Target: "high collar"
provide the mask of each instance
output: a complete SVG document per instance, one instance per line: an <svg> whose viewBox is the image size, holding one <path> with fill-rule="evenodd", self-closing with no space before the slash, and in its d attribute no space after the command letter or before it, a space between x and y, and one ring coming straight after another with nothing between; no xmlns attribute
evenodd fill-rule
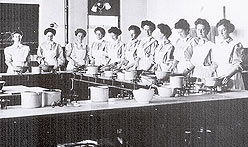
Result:
<svg viewBox="0 0 248 147"><path fill-rule="evenodd" d="M162 45L165 45L170 43L170 40L166 39L163 39L158 42Z"/></svg>
<svg viewBox="0 0 248 147"><path fill-rule="evenodd" d="M16 44L14 44L12 45L16 48L20 48L24 46L20 43Z"/></svg>
<svg viewBox="0 0 248 147"><path fill-rule="evenodd" d="M202 38L196 37L196 41L197 40L199 45L204 44L209 41L208 38L204 37L206 38Z"/></svg>
<svg viewBox="0 0 248 147"><path fill-rule="evenodd" d="M219 43L227 43L228 44L232 41L234 40L230 37L229 37L225 39L219 39Z"/></svg>

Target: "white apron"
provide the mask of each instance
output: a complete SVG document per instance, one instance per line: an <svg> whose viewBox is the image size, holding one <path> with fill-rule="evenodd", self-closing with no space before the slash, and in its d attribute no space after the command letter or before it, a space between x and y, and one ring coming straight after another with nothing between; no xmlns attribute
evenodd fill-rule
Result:
<svg viewBox="0 0 248 147"><path fill-rule="evenodd" d="M17 48L12 45L12 46L6 48L5 50L10 50L6 52L8 52L8 54L11 54L12 65L15 66L25 66L27 63L27 59L29 54L30 48L29 50L29 46L21 45L21 47L19 48ZM14 70L11 65L9 68L8 66L7 73L14 73Z"/></svg>
<svg viewBox="0 0 248 147"><path fill-rule="evenodd" d="M67 70L72 70L76 67L74 67L74 62L75 61L80 67L81 66L86 64L87 52L87 46L82 44L81 46L77 46L77 44L73 43L75 44L71 44L71 50L72 48L70 56L71 57L74 61L69 61L67 66Z"/></svg>
<svg viewBox="0 0 248 147"><path fill-rule="evenodd" d="M217 63L218 65L217 72L217 76L222 76L230 72L230 68L231 69L233 65L229 63L230 56L233 50L233 47L237 44L233 41L231 41L228 45L227 43L221 44L217 44L213 51L213 61ZM231 83L227 85L231 86L233 86L228 88L244 90L244 84L242 76L240 72L239 72L232 76L232 77L229 82L231 82Z"/></svg>
<svg viewBox="0 0 248 147"><path fill-rule="evenodd" d="M107 64L106 54L107 56L106 49L107 51L106 46L106 42L104 41L100 42L94 42L92 45L91 51L91 55L94 59L95 63L96 66L105 65Z"/></svg>
<svg viewBox="0 0 248 147"><path fill-rule="evenodd" d="M204 66L204 63L205 59L211 54L209 54L214 45L211 41L209 41L203 44L199 45L198 45L194 48L193 53L191 60L191 62L195 67L193 73L193 77L203 78L212 77L213 73L210 69L210 66ZM211 64L210 62L209 65Z"/></svg>
<svg viewBox="0 0 248 147"><path fill-rule="evenodd" d="M146 70L150 67L153 62L151 59L151 57L146 55L145 50L155 43L156 43L157 45L156 40L152 40L151 42L147 42L147 45L144 46L140 45L137 50L137 55L140 59L139 61L139 65L138 69L142 70ZM151 51L153 50L152 48Z"/></svg>
<svg viewBox="0 0 248 147"><path fill-rule="evenodd" d="M188 49L192 49L191 43L192 38L188 37L184 39L179 39L176 43L175 47L174 56L175 60L179 61L175 69L174 68L174 72L183 73L184 71L185 70L190 67L190 64L189 59L186 58L187 55L185 54L189 54L189 56L191 56L190 53L187 52Z"/></svg>

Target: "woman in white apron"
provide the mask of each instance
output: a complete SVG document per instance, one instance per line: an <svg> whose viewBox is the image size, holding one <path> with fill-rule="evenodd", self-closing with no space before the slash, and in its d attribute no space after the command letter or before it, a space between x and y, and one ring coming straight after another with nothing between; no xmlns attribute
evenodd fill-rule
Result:
<svg viewBox="0 0 248 147"><path fill-rule="evenodd" d="M171 29L168 25L162 24L158 24L157 29L158 27L158 38L159 38L158 42L159 44L155 50L155 63L154 70L163 71L168 71L171 66L174 56L173 58L174 47L170 42L168 39L172 33L171 30Z"/></svg>
<svg viewBox="0 0 248 147"><path fill-rule="evenodd" d="M7 65L8 66L7 73L14 73L15 67L18 66L27 66L29 61L29 58L30 50L29 46L23 45L21 43L22 38L23 34L22 31L18 30L17 30L12 33L12 40L14 41L13 45L10 46L5 48L4 51L5 58L5 62Z"/></svg>
<svg viewBox="0 0 248 147"><path fill-rule="evenodd" d="M96 27L98 28L95 28L94 32L96 36L97 40L98 41L93 42L91 46L89 55L90 59L90 64L94 65L99 66L107 65L107 48L108 42L103 39L106 33L104 29L100 27Z"/></svg>
<svg viewBox="0 0 248 147"><path fill-rule="evenodd" d="M180 19L176 24L175 22L175 28L179 36L175 44L174 59L172 66L170 69L171 70L174 72L179 73L184 73L188 69L191 67L190 60L192 56L193 52L193 48L197 43L197 41L193 38L191 37L189 33L190 29L190 26L188 22L184 19Z"/></svg>
<svg viewBox="0 0 248 147"><path fill-rule="evenodd" d="M136 64L137 62L136 63L137 55L137 48L140 42L141 41L137 39L141 32L140 28L138 26L132 25L128 28L128 30L130 33L131 40L126 44L124 53L124 57L127 63L126 64L124 67L124 69L129 70L136 70L138 65Z"/></svg>
<svg viewBox="0 0 248 147"><path fill-rule="evenodd" d="M39 62L42 64L50 65L54 65L54 69L57 70L61 67L64 66L65 60L62 47L61 46L61 45L53 41L53 38L56 34L56 30L52 28L48 28L44 31L44 35L46 35L46 41L39 45L37 52Z"/></svg>
<svg viewBox="0 0 248 147"><path fill-rule="evenodd" d="M83 39L84 39L87 33L86 32L86 31L80 28L78 28L75 32L76 40L75 42L67 44L66 47L66 59L68 60L67 69L68 70L73 70L74 68L82 66L87 64L88 62L88 46L83 43Z"/></svg>
<svg viewBox="0 0 248 147"><path fill-rule="evenodd" d="M203 19L200 18L195 21L196 33L197 37L195 38L198 43L193 49L193 54L191 58L191 62L194 67L193 73L193 77L196 77L202 79L210 77L214 76L213 75L215 70L214 69L211 65L211 61L212 57L211 58L212 52L212 50L214 46L214 43L213 43L207 39L207 34L208 34L210 30L210 26L208 22L204 19Z"/></svg>
<svg viewBox="0 0 248 147"><path fill-rule="evenodd" d="M241 43L233 40L229 35L229 34L233 32L235 28L233 24L228 20L224 19L223 19L218 22L216 26L218 29L219 36L216 40L216 46L213 51L213 64L217 65L218 66L217 71L217 76L218 76L223 79L222 84L226 84L229 86L228 88L243 90L245 89L244 84L241 73L242 69L241 63L242 63L243 48Z"/></svg>
<svg viewBox="0 0 248 147"><path fill-rule="evenodd" d="M123 61L124 57L124 49L125 45L119 38L119 37L121 34L122 33L120 29L116 27L111 27L108 31L108 32L110 35L112 39L112 40L109 44L107 52L108 61L108 65L112 66L113 65L117 67L115 68L120 68L122 66L124 59Z"/></svg>
<svg viewBox="0 0 248 147"><path fill-rule="evenodd" d="M155 50L158 44L157 40L153 37L152 38L152 34L156 27L154 23L150 21L146 20L141 22L141 27L143 30L145 37L141 39L141 41L137 49L137 57L138 69L148 71L146 70L151 70L151 69L154 64L154 60Z"/></svg>

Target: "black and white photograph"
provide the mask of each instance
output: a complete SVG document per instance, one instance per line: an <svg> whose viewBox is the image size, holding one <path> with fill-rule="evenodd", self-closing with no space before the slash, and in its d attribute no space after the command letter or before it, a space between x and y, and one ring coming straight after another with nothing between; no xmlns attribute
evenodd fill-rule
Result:
<svg viewBox="0 0 248 147"><path fill-rule="evenodd" d="M0 147L248 147L248 20L246 16L248 12L246 0L0 0Z"/></svg>

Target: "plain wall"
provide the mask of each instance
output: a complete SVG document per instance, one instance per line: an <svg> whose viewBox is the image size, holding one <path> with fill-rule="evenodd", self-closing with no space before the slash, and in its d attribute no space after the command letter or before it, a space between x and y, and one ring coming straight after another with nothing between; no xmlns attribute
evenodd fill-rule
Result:
<svg viewBox="0 0 248 147"><path fill-rule="evenodd" d="M130 36L128 31L128 27L131 25L136 25L140 27L141 23L141 21L147 18L147 0L121 0L121 18L120 20L121 24L120 26L123 33L122 34L122 41L126 42L129 40Z"/></svg>
<svg viewBox="0 0 248 147"><path fill-rule="evenodd" d="M74 31L78 28L82 28L86 30L87 32L88 17L87 19L88 11L88 0L69 0L69 29L68 27L69 35L69 42L70 42L74 41L74 37L75 37ZM87 37L83 40L86 42L87 42Z"/></svg>

